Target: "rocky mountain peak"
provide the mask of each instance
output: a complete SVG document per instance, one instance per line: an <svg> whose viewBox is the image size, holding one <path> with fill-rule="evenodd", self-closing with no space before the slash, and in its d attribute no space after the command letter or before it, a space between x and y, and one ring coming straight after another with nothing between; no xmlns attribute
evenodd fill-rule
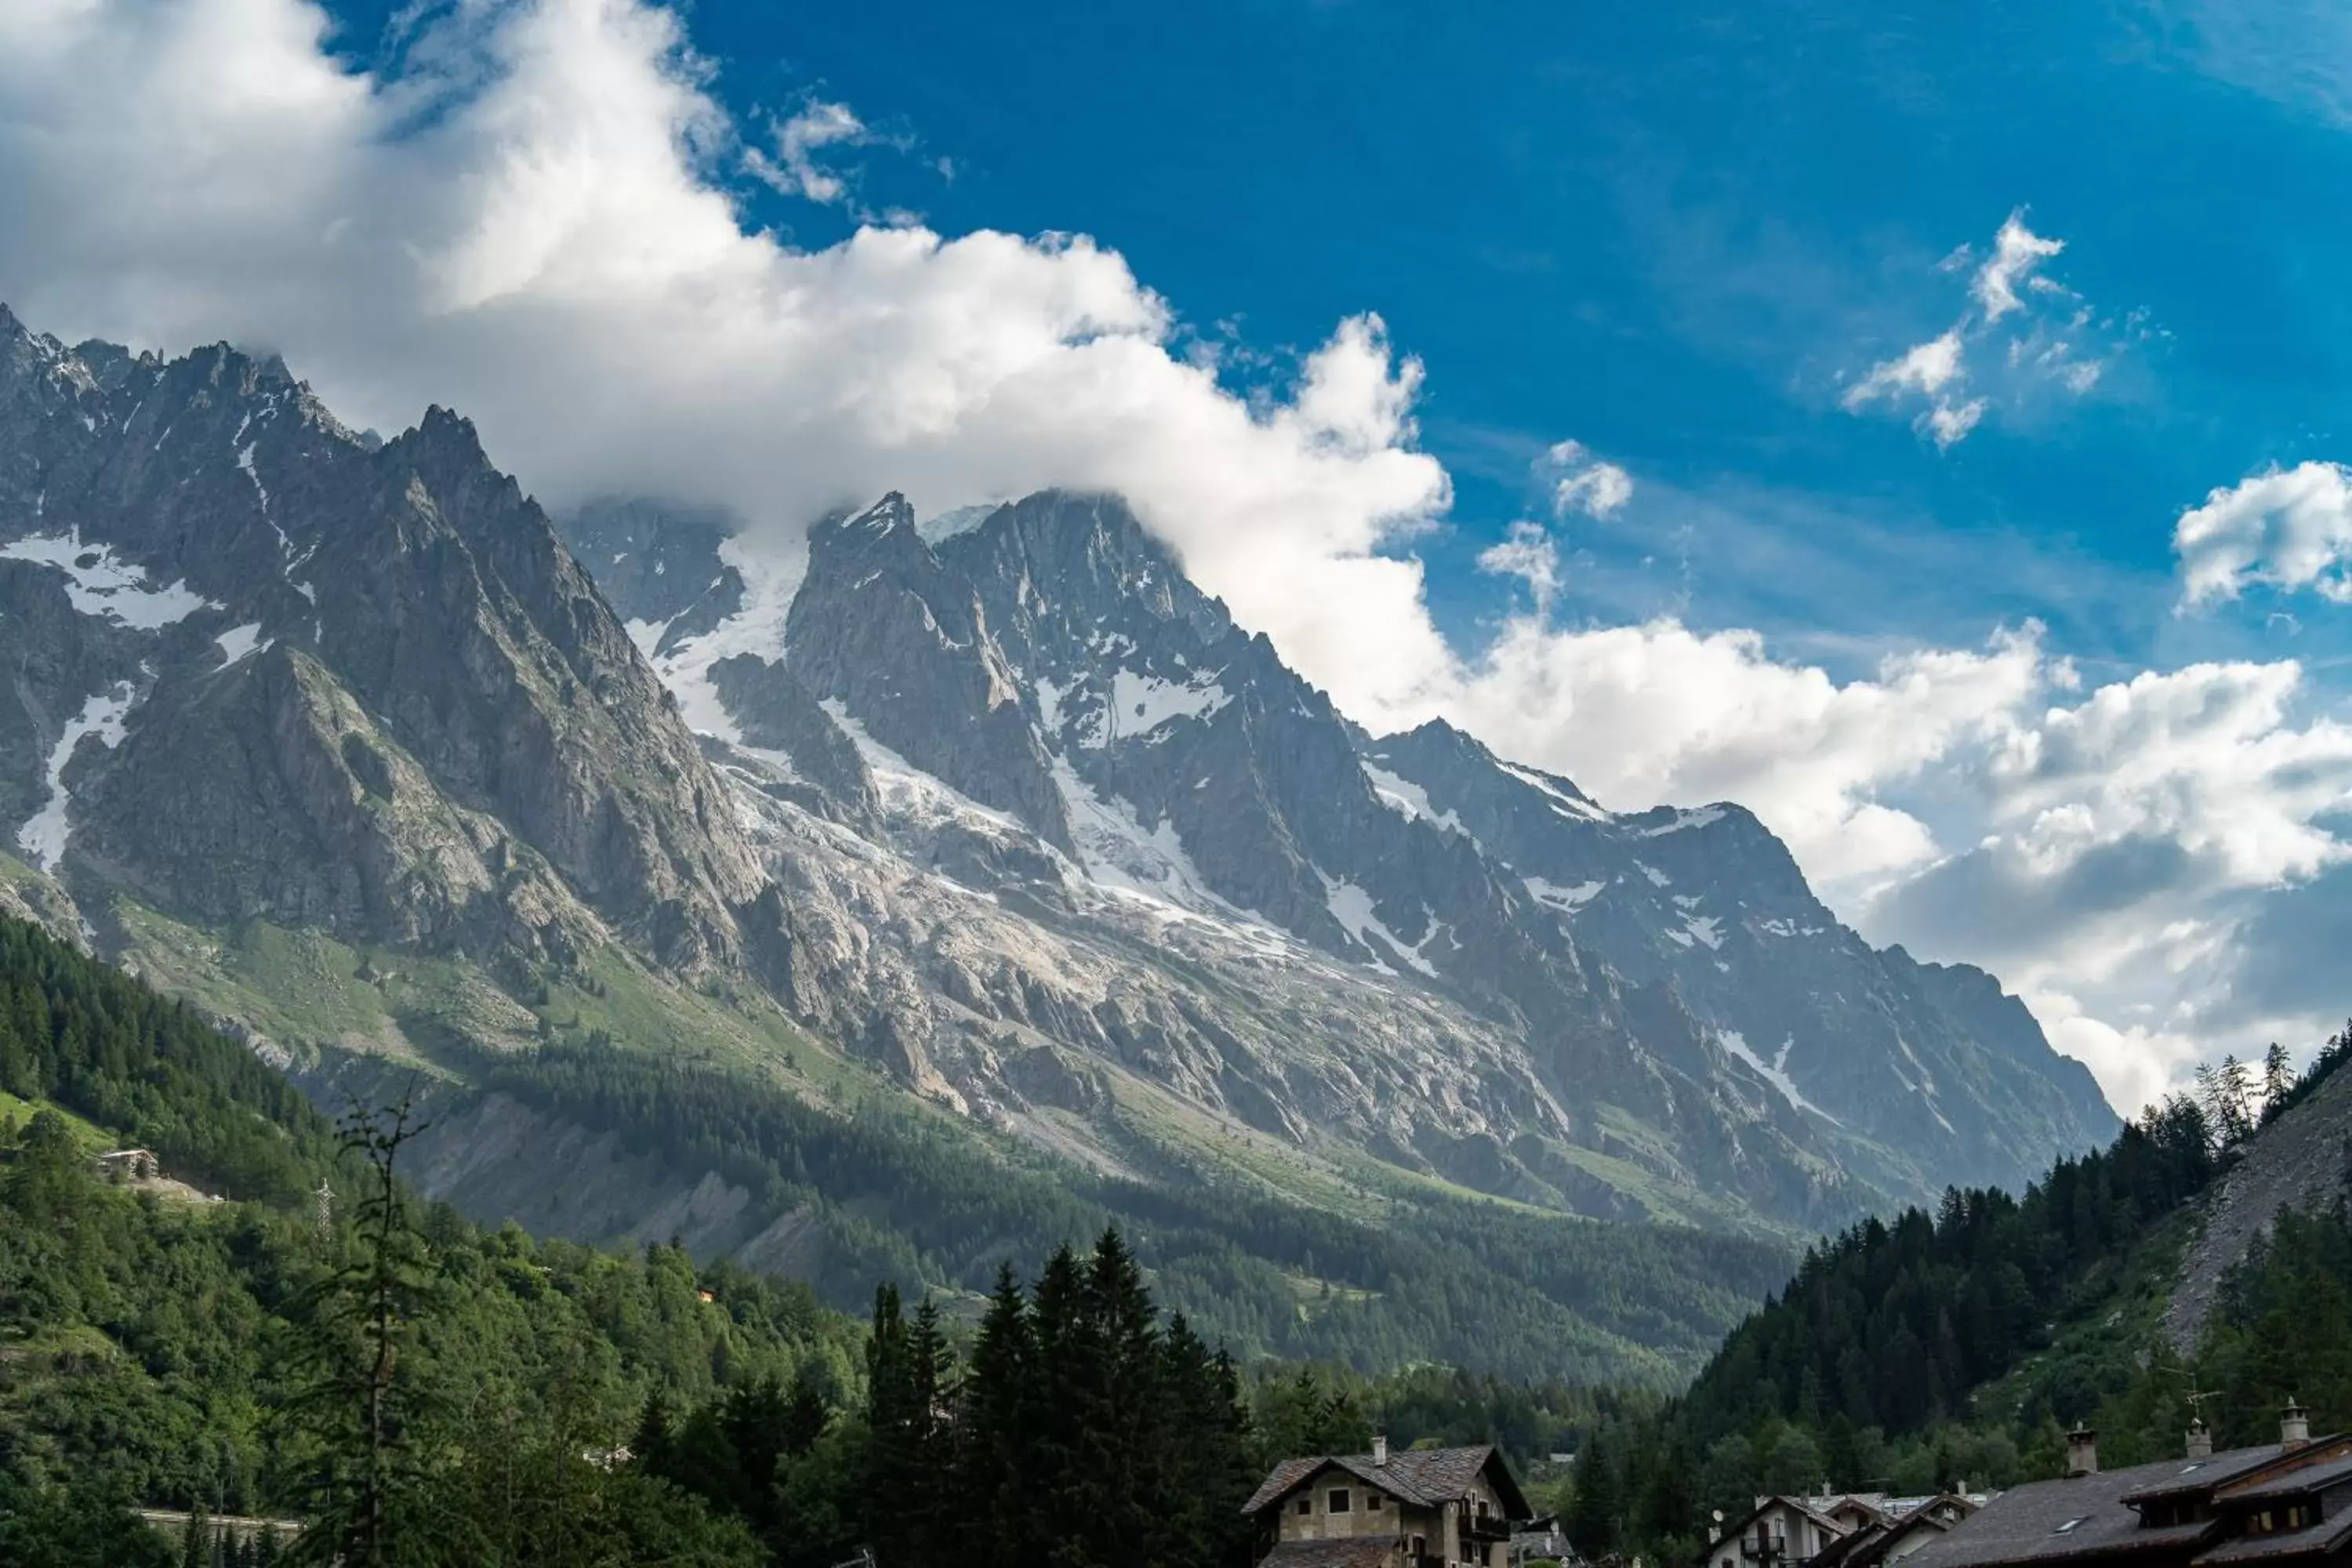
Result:
<svg viewBox="0 0 2352 1568"><path fill-rule="evenodd" d="M196 928L318 929L509 977L562 969L603 944L635 972L776 1005L911 1090L1123 1173L1181 1163L1154 1128L1206 1148L1242 1128L1321 1184L1369 1159L1579 1213L1834 1222L1874 1192L1918 1197L1952 1182L2005 1181L2103 1135L2023 1012L1987 982L1874 951L1822 908L1765 826L1731 805L1621 812L1443 723L1372 740L1184 574L1178 555L1117 496L1048 490L932 532L896 493L811 530L804 574L707 510L609 503L566 522L585 567L458 413L436 407L389 445L352 437L277 364L219 345L173 361L42 346L19 333L0 376L0 649L18 675L0 694L0 828L58 885ZM699 615L691 710L721 720L698 739L645 655ZM598 576L634 584L626 627Z"/></svg>
<svg viewBox="0 0 2352 1568"><path fill-rule="evenodd" d="M864 735L985 805L1010 812L1059 848L1072 846L1067 815L1034 723L1035 709L969 576L923 540L905 498L894 493L869 509L820 523L810 532L808 569L786 619L783 641L787 665L801 686Z"/></svg>

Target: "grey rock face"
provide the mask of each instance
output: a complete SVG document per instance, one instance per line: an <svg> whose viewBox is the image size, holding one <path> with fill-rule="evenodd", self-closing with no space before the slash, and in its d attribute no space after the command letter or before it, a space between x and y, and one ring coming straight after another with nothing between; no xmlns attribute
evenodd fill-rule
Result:
<svg viewBox="0 0 2352 1568"><path fill-rule="evenodd" d="M68 595L90 627L54 644L82 663L16 700L36 750L57 742L76 688L114 679L125 696L123 742L75 787L75 836L103 871L205 917L325 918L411 940L446 927L480 879L456 868L487 847L453 823L484 821L543 859L582 901L681 963L722 961L734 945L730 905L754 896L761 879L719 782L620 624L531 502L488 462L468 424L440 410L387 446L353 437L278 365L216 346L169 363L92 344L68 351L9 319L0 341L0 593ZM369 757L404 756L451 840L425 847L421 818L402 816L400 860L432 871L385 876L358 817L328 828L337 791L359 803L400 770ZM338 752L317 716L340 702L364 718L369 751ZM47 569L33 585L7 554Z"/></svg>
<svg viewBox="0 0 2352 1568"><path fill-rule="evenodd" d="M2330 1204L2345 1192L2352 1171L2352 1074L2338 1068L2311 1094L2242 1145L2235 1163L2199 1199L2201 1225L2184 1255L2162 1324L2167 1337L2184 1356L2193 1353L2219 1298L2225 1279L2257 1240L2269 1235L2282 1211Z"/></svg>
<svg viewBox="0 0 2352 1568"><path fill-rule="evenodd" d="M760 777L770 791L853 826L870 828L877 824L879 801L873 776L855 743L793 673L782 666L746 653L713 663L709 674L715 689L737 721L748 746L767 753L773 771Z"/></svg>
<svg viewBox="0 0 2352 1568"><path fill-rule="evenodd" d="M1371 743L1365 756L1402 808L1454 824L1521 878L1532 901L1594 961L1635 982L1669 984L1710 1033L1784 1098L1816 1109L1847 1161L1886 1189L1915 1192L1948 1181L2021 1187L2057 1154L2105 1142L2117 1125L2085 1068L2053 1052L2023 1005L1979 970L1919 964L1900 949L1874 950L1816 900L1785 847L1748 812L1732 804L1619 816L1602 810L1564 779L1504 763L1446 724Z"/></svg>
<svg viewBox="0 0 2352 1568"><path fill-rule="evenodd" d="M1614 815L1564 779L1506 763L1444 723L1378 741L1364 737L1204 594L1116 498L1049 492L1013 504L928 546L898 500L818 529L786 640L785 662L874 742L1068 854L1094 879L1215 914L1262 921L1332 955L1441 994L1527 1040L1535 1067L1571 1119L1596 1100L1661 1129L1696 1178L1798 1191L1825 1164L1909 1197L1951 1182L2021 1184L2056 1154L2101 1142L2116 1124L2084 1068L2053 1054L2021 1007L1987 976L1873 950L1816 900L1784 846L1737 805ZM1602 1137L1598 1113L1570 1135Z"/></svg>
<svg viewBox="0 0 2352 1568"><path fill-rule="evenodd" d="M721 558L720 550L740 524L724 510L607 496L591 500L562 520L564 540L615 611L658 652L709 630L744 607L745 585L739 571Z"/></svg>
<svg viewBox="0 0 2352 1568"><path fill-rule="evenodd" d="M1013 813L1057 847L1070 847L1069 824L1014 672L969 580L946 566L921 538L908 503L894 494L862 514L824 520L813 530L808 574L786 623L783 651L793 675L819 700L840 702L877 742L981 803Z"/></svg>

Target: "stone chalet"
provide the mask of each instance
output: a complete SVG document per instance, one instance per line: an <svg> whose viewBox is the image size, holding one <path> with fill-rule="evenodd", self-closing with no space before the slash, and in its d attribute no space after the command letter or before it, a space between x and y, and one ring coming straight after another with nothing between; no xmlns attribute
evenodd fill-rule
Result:
<svg viewBox="0 0 2352 1568"><path fill-rule="evenodd" d="M2283 1414L2279 1443L2215 1453L2202 1422L2191 1426L2182 1458L2112 1471L2099 1470L2095 1433L2071 1434L2068 1479L2015 1488L1907 1559L1904 1568L2234 1568L2240 1564L2283 1568L2352 1563L2352 1435L2310 1440L2305 1411L2291 1404Z"/></svg>
<svg viewBox="0 0 2352 1568"><path fill-rule="evenodd" d="M1963 1489L1958 1492L1898 1499L1879 1493L1759 1497L1751 1512L1731 1524L1707 1547L1705 1561L1709 1568L1881 1568L1907 1557L1972 1513L1986 1500Z"/></svg>
<svg viewBox="0 0 2352 1568"><path fill-rule="evenodd" d="M101 1173L115 1182L152 1180L161 1175L160 1163L153 1152L140 1148L129 1148L105 1152L95 1157Z"/></svg>
<svg viewBox="0 0 2352 1568"><path fill-rule="evenodd" d="M1265 1568L1506 1568L1514 1521L1530 1518L1532 1510L1496 1450L1490 1446L1390 1452L1384 1439L1377 1439L1370 1455L1296 1458L1278 1464L1244 1508L1259 1524L1254 1560Z"/></svg>

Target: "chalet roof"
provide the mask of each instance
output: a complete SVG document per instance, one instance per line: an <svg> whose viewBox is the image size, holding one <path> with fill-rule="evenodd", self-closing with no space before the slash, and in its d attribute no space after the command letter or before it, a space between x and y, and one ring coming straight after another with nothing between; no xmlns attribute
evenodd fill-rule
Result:
<svg viewBox="0 0 2352 1568"><path fill-rule="evenodd" d="M1829 1542L1810 1560L1809 1568L1841 1568L1847 1561L1866 1555L1866 1550L1890 1534L1889 1526L1874 1520Z"/></svg>
<svg viewBox="0 0 2352 1568"><path fill-rule="evenodd" d="M1279 1542L1263 1561L1260 1568L1383 1568L1397 1546L1393 1538L1375 1536L1326 1541L1295 1541Z"/></svg>
<svg viewBox="0 0 2352 1568"><path fill-rule="evenodd" d="M2213 1527L2210 1521L2167 1527L2144 1527L2131 1501L2207 1489L2278 1459L2281 1447L2269 1446L2222 1452L2200 1462L2178 1458L2061 1480L2022 1485L1991 1499L1962 1523L1904 1559L1905 1568L1976 1568L1982 1564L2053 1562L2117 1552L2191 1545Z"/></svg>
<svg viewBox="0 0 2352 1568"><path fill-rule="evenodd" d="M2341 1518L2322 1521L2298 1531L2244 1536L2224 1542L2194 1559L2195 1568L2232 1563L2263 1562L2314 1553L2330 1553L2352 1535L2352 1520Z"/></svg>
<svg viewBox="0 0 2352 1568"><path fill-rule="evenodd" d="M2138 1465L2114 1472L2121 1477L2141 1477L2121 1495L2125 1502L2155 1502L2162 1498L2188 1498L2229 1485L2280 1460L2289 1452L2277 1444L2263 1444L2256 1448L2229 1448L2201 1460L2160 1460L2153 1465ZM2072 1486L2072 1481L2053 1481L2050 1486Z"/></svg>
<svg viewBox="0 0 2352 1568"><path fill-rule="evenodd" d="M2313 1464L2254 1474L2218 1489L2218 1498L2231 1502L2255 1502L2305 1494L2352 1481L2352 1452Z"/></svg>
<svg viewBox="0 0 2352 1568"><path fill-rule="evenodd" d="M1371 1455L1317 1456L1286 1459L1277 1464L1241 1511L1253 1514L1285 1497L1325 1469L1339 1468L1409 1504L1428 1508L1462 1497L1483 1473L1495 1488L1507 1518L1526 1518L1532 1510L1492 1445L1450 1448L1391 1450L1384 1464L1376 1465Z"/></svg>
<svg viewBox="0 0 2352 1568"><path fill-rule="evenodd" d="M1845 1568L1878 1568L1904 1540L1923 1532L1943 1534L1957 1527L1931 1511L1936 1502L1953 1500L1949 1499L1933 1499L1919 1505L1891 1524L1874 1531L1855 1532L1868 1538L1844 1556ZM1969 1509L1963 1501L1963 1520Z"/></svg>

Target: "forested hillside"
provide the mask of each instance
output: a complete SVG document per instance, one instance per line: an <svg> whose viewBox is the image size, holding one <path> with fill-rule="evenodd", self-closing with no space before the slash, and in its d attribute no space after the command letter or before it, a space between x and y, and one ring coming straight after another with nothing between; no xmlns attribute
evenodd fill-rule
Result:
<svg viewBox="0 0 2352 1568"><path fill-rule="evenodd" d="M134 1563L162 1538L108 1526L121 1503L311 1516L337 1501L338 1368L364 1339L347 1311L354 1269L369 1259L369 1164L281 1078L194 1016L25 925L0 932L0 1559L13 1563ZM403 1200L394 1228L414 1240L399 1282L402 1314L416 1325L390 1379L393 1434L441 1481L454 1529L466 1524L466 1486L502 1489L516 1528L543 1533L563 1513L606 1514L614 1556L512 1556L496 1546L440 1561L754 1562L740 1527L637 1472L590 1465L582 1456L619 1443L649 1396L689 1402L769 1381L807 1388L829 1410L855 1399L862 1373L861 1334L807 1294L656 1246L630 1258L469 1226L448 1208ZM172 1182L120 1184L100 1175L93 1154L117 1141L153 1148ZM321 1218L320 1184L340 1194Z"/></svg>
<svg viewBox="0 0 2352 1568"><path fill-rule="evenodd" d="M1427 1360L1522 1376L1670 1386L1700 1363L1720 1333L1784 1274L1790 1255L1772 1242L1693 1230L1574 1220L1466 1194L1427 1193L1365 1219L1304 1207L1242 1184L1163 1183L1077 1175L1011 1142L977 1140L969 1128L877 1099L844 1114L812 1105L758 1076L590 1042L460 1063L467 1076L561 1122L610 1133L626 1148L673 1172L711 1171L746 1192L757 1211L807 1214L826 1238L809 1273L823 1298L845 1310L859 1308L880 1279L914 1296L927 1288L979 1298L1005 1258L1042 1258L1061 1244L1116 1226L1130 1237L1160 1299L1241 1355L1329 1360L1374 1373Z"/></svg>
<svg viewBox="0 0 2352 1568"><path fill-rule="evenodd" d="M411 1199L397 1176L415 1116L383 1107L331 1126L268 1068L187 1010L26 925L0 931L0 1560L26 1568L120 1568L195 1561L125 1512L131 1504L308 1521L311 1548L357 1563L818 1568L872 1545L884 1563L925 1563L974 1518L1008 1549L1092 1530L1098 1561L1194 1564L1230 1561L1245 1547L1233 1507L1275 1455L1365 1446L1376 1423L1399 1439L1496 1440L1527 1459L1597 1420L1630 1418L1650 1396L1600 1394L1428 1368L1373 1383L1337 1369L1243 1367L1205 1331L1168 1311L1116 1231L1084 1252L1055 1247L1028 1284L1002 1264L985 1301L913 1300L887 1280L864 1327L812 1296L660 1245L621 1255L470 1225L447 1206ZM101 1173L94 1154L119 1142L154 1148L164 1179L123 1181ZM821 1142L772 1145L810 1159L850 1157ZM1032 1226L1091 1218L1069 1207L1030 1215Z"/></svg>
<svg viewBox="0 0 2352 1568"><path fill-rule="evenodd" d="M1968 1481L1996 1486L2058 1472L2065 1427L2084 1421L2101 1430L2103 1462L2129 1465L2177 1452L2190 1417L2189 1392L2217 1391L2202 1409L2219 1441L2260 1441L2290 1395L2303 1398L2320 1426L2352 1426L2352 1224L2340 1178L2318 1203L2284 1214L2229 1275L2202 1339L2184 1356L2164 1332L2164 1310L2214 1184L2352 1056L2350 1027L2296 1077L2275 1051L2262 1082L2232 1062L2141 1115L2106 1150L2059 1164L2019 1198L1987 1190L1948 1193L1937 1209L1862 1222L1809 1252L1787 1289L1733 1331L1685 1394L1653 1414L1602 1423L1579 1458L1572 1536L1583 1551L1634 1542L1674 1557L1696 1549L1710 1509L1734 1510L1758 1492L1831 1486L1917 1493Z"/></svg>

